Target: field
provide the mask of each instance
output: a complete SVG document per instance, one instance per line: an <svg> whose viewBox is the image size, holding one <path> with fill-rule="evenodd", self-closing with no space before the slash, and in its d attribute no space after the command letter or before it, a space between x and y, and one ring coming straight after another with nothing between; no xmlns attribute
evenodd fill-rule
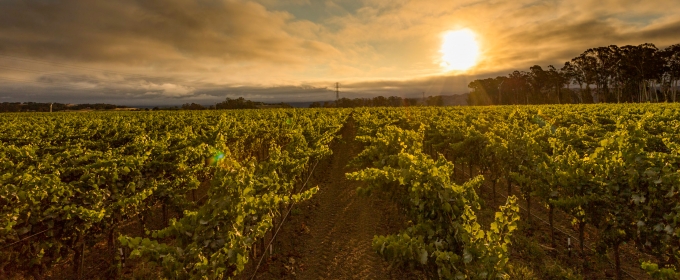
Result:
<svg viewBox="0 0 680 280"><path fill-rule="evenodd" d="M492 279L678 279L680 253L680 106L673 104L370 108L348 109L283 109L159 112L20 113L0 115L0 274L12 279L122 278L127 279L168 278L172 279L221 278L252 279Z"/></svg>

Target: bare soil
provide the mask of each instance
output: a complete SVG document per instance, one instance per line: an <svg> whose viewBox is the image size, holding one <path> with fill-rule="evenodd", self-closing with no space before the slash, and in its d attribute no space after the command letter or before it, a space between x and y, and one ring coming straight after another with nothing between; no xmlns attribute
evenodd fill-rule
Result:
<svg viewBox="0 0 680 280"><path fill-rule="evenodd" d="M362 144L354 140L355 132L354 122L350 119L342 131L342 140L332 144L333 156L319 163L315 170L311 183L320 187L319 192L309 201L302 203L294 208L275 240L273 255L266 254L265 259L255 275L255 279L418 279L416 275L401 268L390 267L371 247L372 240L375 235L385 235L395 233L406 227L406 220L391 201L375 196L366 197L357 195L356 190L363 183L346 179L345 173L353 171L346 164L362 150ZM250 279L254 273L254 267L259 259L250 261L250 266L241 274L240 279Z"/></svg>

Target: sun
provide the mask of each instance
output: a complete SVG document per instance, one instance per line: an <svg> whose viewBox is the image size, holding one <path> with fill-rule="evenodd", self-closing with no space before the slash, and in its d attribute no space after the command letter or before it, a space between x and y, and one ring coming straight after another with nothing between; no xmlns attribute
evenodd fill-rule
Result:
<svg viewBox="0 0 680 280"><path fill-rule="evenodd" d="M440 65L447 71L465 71L476 65L479 57L480 51L479 46L477 42L475 33L468 29L460 29L446 32L443 37L443 42L440 51L442 54L442 61Z"/></svg>

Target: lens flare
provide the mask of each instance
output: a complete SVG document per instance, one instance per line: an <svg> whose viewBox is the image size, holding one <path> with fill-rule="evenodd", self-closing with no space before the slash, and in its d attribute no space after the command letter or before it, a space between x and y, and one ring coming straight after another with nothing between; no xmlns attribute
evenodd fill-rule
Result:
<svg viewBox="0 0 680 280"><path fill-rule="evenodd" d="M223 152L219 151L212 156L210 157L206 160L206 164L214 166L218 164L218 162L219 162L225 158L225 154Z"/></svg>

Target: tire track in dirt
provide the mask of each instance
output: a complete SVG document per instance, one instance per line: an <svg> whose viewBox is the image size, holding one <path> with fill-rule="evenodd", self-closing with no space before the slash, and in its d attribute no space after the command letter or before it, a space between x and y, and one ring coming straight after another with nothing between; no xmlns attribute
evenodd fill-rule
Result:
<svg viewBox="0 0 680 280"><path fill-rule="evenodd" d="M371 247L372 240L375 235L384 235L397 232L405 227L405 219L391 201L376 196L368 197L358 196L355 189L363 183L346 179L345 173L352 171L346 164L362 150L361 144L354 140L355 128L351 117L342 130L342 139L332 145L333 156L319 164L315 173L313 183L319 186L319 191L312 199L295 207L300 210L285 223L275 242L275 254L267 259L265 264L259 269L256 279L416 279L413 273L397 268L392 268ZM252 266L242 273L243 279L248 279L252 274Z"/></svg>

